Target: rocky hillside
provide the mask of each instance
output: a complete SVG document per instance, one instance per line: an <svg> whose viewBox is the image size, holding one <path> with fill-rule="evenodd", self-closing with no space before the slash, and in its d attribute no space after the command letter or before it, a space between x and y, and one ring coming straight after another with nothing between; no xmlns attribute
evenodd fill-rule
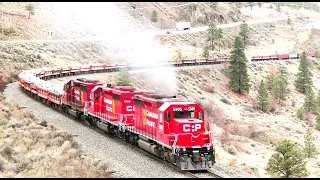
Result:
<svg viewBox="0 0 320 180"><path fill-rule="evenodd" d="M229 4L218 2L198 2L194 3L184 2L135 2L135 7L138 11L142 12L144 16L151 20L153 10L157 12L159 20L163 18L162 28L167 29L174 29L177 22L182 21L190 21L193 27L201 26L209 24L209 22L223 23L236 22L244 18L243 14L241 14L239 8L237 8L235 3L229 3ZM156 27L160 28L161 25L160 22L154 23Z"/></svg>

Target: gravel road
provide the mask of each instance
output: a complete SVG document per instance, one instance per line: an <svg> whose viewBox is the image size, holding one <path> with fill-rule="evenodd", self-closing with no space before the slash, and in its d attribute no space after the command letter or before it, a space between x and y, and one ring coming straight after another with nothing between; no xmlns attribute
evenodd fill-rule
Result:
<svg viewBox="0 0 320 180"><path fill-rule="evenodd" d="M96 130L90 128L60 113L55 110L40 103L31 98L22 92L17 82L6 85L7 87L4 92L7 101L18 104L21 107L25 107L24 110L31 112L39 118L45 119L49 124L53 124L60 130L66 131L75 136L74 139L82 148L85 153L90 154L99 159L107 163L110 170L114 172L114 176L126 178L179 178L190 177L180 172L173 169L162 162L157 161L150 157L149 157L137 150L133 149L129 146L119 142L119 140L113 139L103 134Z"/></svg>

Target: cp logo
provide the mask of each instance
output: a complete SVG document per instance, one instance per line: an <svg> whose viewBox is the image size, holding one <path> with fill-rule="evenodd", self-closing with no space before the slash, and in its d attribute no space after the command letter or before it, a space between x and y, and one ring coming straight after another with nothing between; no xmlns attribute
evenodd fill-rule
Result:
<svg viewBox="0 0 320 180"><path fill-rule="evenodd" d="M191 124L184 124L183 127L183 131L186 132L195 132L200 129L201 129L201 124L189 125Z"/></svg>

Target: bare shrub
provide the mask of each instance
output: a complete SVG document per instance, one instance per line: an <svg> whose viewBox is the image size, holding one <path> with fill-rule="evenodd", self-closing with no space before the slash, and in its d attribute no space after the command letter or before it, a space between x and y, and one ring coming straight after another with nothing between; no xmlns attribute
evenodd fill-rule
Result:
<svg viewBox="0 0 320 180"><path fill-rule="evenodd" d="M249 151L239 144L237 140L232 140L231 143L232 146L236 148L238 152L243 152L249 154Z"/></svg>
<svg viewBox="0 0 320 180"><path fill-rule="evenodd" d="M203 105L201 105L204 109L207 115L210 116L211 116L213 111L212 112L213 108L213 103L211 100L210 102ZM198 101L197 104L199 104Z"/></svg>
<svg viewBox="0 0 320 180"><path fill-rule="evenodd" d="M213 86L210 85L206 83L201 83L199 87L200 89L204 91L209 93L213 93L215 91Z"/></svg>
<svg viewBox="0 0 320 180"><path fill-rule="evenodd" d="M307 121L308 126L313 127L315 126L315 119L314 115L310 112L307 112L305 116L305 120Z"/></svg>
<svg viewBox="0 0 320 180"><path fill-rule="evenodd" d="M231 138L230 134L231 128L232 128L230 124L226 124L228 125L225 125L221 128L223 128L223 132L219 135L220 140L222 145L226 145L230 143Z"/></svg>
<svg viewBox="0 0 320 180"><path fill-rule="evenodd" d="M270 112L276 112L274 111L278 108L277 101L274 97L271 97L270 100L270 106L271 104Z"/></svg>
<svg viewBox="0 0 320 180"><path fill-rule="evenodd" d="M212 110L212 115L214 119L215 124L220 127L224 124L225 124L227 119L225 114L223 110L222 109L218 107L214 107Z"/></svg>
<svg viewBox="0 0 320 180"><path fill-rule="evenodd" d="M221 98L220 101L224 102L226 104L231 105L232 103L228 100L225 98Z"/></svg>
<svg viewBox="0 0 320 180"><path fill-rule="evenodd" d="M67 140L68 141L65 141L62 145L62 151L65 152L67 152L70 148L71 150L72 144L71 142Z"/></svg>
<svg viewBox="0 0 320 180"><path fill-rule="evenodd" d="M229 67L229 62L226 61L222 63L223 65L223 69L222 67L223 72L226 72Z"/></svg>
<svg viewBox="0 0 320 180"><path fill-rule="evenodd" d="M0 171L4 171L6 162L6 161L0 154Z"/></svg>
<svg viewBox="0 0 320 180"><path fill-rule="evenodd" d="M1 150L1 154L8 159L10 159L12 155L13 151L12 147L11 147L7 144L5 144Z"/></svg>
<svg viewBox="0 0 320 180"><path fill-rule="evenodd" d="M233 155L236 155L237 154L237 150L234 148L236 147L230 146L227 147L227 152Z"/></svg>
<svg viewBox="0 0 320 180"><path fill-rule="evenodd" d="M70 159L71 158L79 156L80 152L76 149L72 148L67 151L67 155Z"/></svg>
<svg viewBox="0 0 320 180"><path fill-rule="evenodd" d="M244 134L244 136L251 138L254 138L254 134L256 133L256 129L257 129L255 125L248 125Z"/></svg>

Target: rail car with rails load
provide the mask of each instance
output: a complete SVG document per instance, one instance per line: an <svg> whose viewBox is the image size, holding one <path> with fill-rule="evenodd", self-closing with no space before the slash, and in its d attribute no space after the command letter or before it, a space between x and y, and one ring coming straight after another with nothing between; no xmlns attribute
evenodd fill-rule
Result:
<svg viewBox="0 0 320 180"><path fill-rule="evenodd" d="M251 57L251 61L260 61L277 60L282 60L297 59L301 58L302 54L296 53L292 53L290 54L276 54L268 56L253 56ZM309 57L315 57L315 53L306 53L306 56Z"/></svg>

